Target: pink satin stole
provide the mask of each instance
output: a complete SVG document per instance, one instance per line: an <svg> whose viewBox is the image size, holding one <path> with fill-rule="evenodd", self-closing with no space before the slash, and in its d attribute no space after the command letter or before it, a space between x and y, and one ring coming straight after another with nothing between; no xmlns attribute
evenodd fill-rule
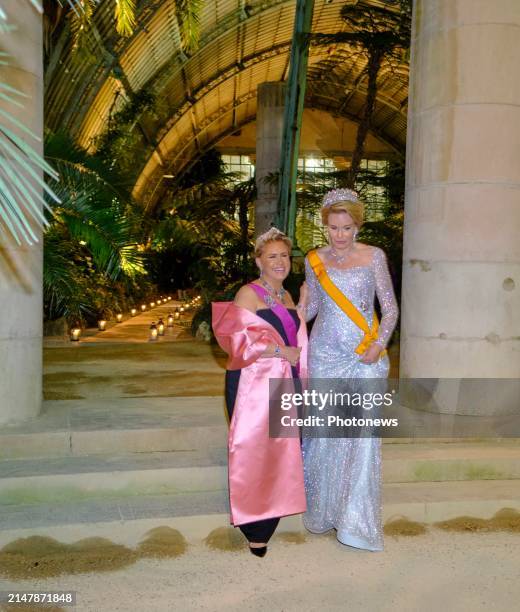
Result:
<svg viewBox="0 0 520 612"><path fill-rule="evenodd" d="M213 303L213 328L219 344L229 354L228 369L241 369L240 382L230 427L228 448L231 521L234 525L304 512L306 508L301 451L299 438L269 438L269 379L292 378L290 364L282 359L261 357L267 346L272 343L283 344L283 340L274 328L255 314L232 303ZM306 363L307 340L305 323L302 323L298 335L298 345L302 347L302 363Z"/></svg>

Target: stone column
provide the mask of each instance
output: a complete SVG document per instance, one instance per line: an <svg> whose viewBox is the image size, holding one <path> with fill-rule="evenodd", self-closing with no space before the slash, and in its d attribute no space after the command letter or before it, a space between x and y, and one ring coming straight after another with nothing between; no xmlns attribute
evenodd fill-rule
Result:
<svg viewBox="0 0 520 612"><path fill-rule="evenodd" d="M285 82L265 82L258 85L257 96L256 145L256 173L257 199L255 209L255 234L259 235L267 230L275 219L277 213L278 193L277 186L267 184L264 179L269 174L280 170L283 129L285 95L286 89Z"/></svg>
<svg viewBox="0 0 520 612"><path fill-rule="evenodd" d="M520 378L520 74L517 69L520 58L520 3L516 0L415 0L409 102L402 308L401 372L403 378L429 377ZM475 407L474 413L501 411L488 400L488 406ZM458 412L456 402L449 400L445 411Z"/></svg>
<svg viewBox="0 0 520 612"><path fill-rule="evenodd" d="M38 414L41 408L42 396L42 240L34 246L18 246L4 233L0 233L0 424L28 419ZM2 80L26 94L28 98L22 100L24 108L20 109L13 105L2 102L3 107L19 119L36 134L41 137L43 133L43 103L42 22L41 15L25 0L2 0L2 6L16 30L2 36L2 49L9 54L9 67L2 67ZM41 143L25 138L41 152Z"/></svg>

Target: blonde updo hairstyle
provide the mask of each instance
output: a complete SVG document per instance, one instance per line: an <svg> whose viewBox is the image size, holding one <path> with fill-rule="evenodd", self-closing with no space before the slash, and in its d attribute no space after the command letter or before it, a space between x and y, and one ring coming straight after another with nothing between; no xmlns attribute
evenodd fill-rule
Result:
<svg viewBox="0 0 520 612"><path fill-rule="evenodd" d="M347 213L353 220L358 230L361 229L364 222L364 204L359 200L355 202L347 200L339 201L331 205L322 207L321 212L322 224L328 226L329 216L332 213Z"/></svg>
<svg viewBox="0 0 520 612"><path fill-rule="evenodd" d="M292 242L289 237L275 227L269 228L269 230L258 237L255 243L254 257L257 258L261 257L265 246L267 244L275 242L283 242L287 247L290 255L292 248Z"/></svg>

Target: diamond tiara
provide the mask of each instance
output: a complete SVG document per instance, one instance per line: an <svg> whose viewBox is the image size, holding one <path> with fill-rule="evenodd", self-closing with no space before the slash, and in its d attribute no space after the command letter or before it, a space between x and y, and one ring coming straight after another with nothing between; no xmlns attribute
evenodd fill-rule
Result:
<svg viewBox="0 0 520 612"><path fill-rule="evenodd" d="M255 250L257 250L266 242L274 238L279 237L288 238L285 234L276 227L272 227L262 234L256 239L255 246Z"/></svg>
<svg viewBox="0 0 520 612"><path fill-rule="evenodd" d="M346 188L340 188L338 189L334 189L326 193L323 199L323 207L325 208L342 201L358 202L358 194L354 190Z"/></svg>

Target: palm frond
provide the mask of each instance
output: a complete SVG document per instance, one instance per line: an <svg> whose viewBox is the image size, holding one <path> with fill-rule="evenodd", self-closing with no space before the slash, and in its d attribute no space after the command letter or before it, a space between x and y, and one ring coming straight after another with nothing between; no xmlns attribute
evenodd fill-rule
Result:
<svg viewBox="0 0 520 612"><path fill-rule="evenodd" d="M305 253L318 246L322 246L327 242L325 234L322 228L311 219L304 215L300 215L297 219L295 232L298 246Z"/></svg>
<svg viewBox="0 0 520 612"><path fill-rule="evenodd" d="M60 216L67 228L72 238L84 242L91 253L96 266L110 278L116 280L123 272L129 276L145 272L142 257L137 251L137 244L131 240L131 228L124 216L114 215L114 211L105 209L96 210L89 201L88 195L74 199L70 207L60 209Z"/></svg>
<svg viewBox="0 0 520 612"><path fill-rule="evenodd" d="M62 202L55 212L58 222L66 226L69 236L76 242L84 242L91 253L96 267L110 278L115 279L124 274L131 276L144 273L144 265L142 255L138 252L137 245L141 237L140 221L135 214L130 214L118 191L97 172L87 167L92 158L75 144L69 142L62 136L49 135L46 140L49 145L49 150L55 155L62 154L61 158L53 158L53 162L60 174L60 181L54 187ZM56 150L57 143L62 143L61 153Z"/></svg>
<svg viewBox="0 0 520 612"><path fill-rule="evenodd" d="M200 37L200 16L204 4L204 0L175 0L176 15L181 35L181 41L183 49L188 52L193 52L197 48Z"/></svg>
<svg viewBox="0 0 520 612"><path fill-rule="evenodd" d="M80 321L91 312L88 302L85 298L80 276L74 262L64 254L64 246L62 236L50 234L46 234L43 264L43 289L46 311L51 319L63 316L70 320Z"/></svg>
<svg viewBox="0 0 520 612"><path fill-rule="evenodd" d="M58 176L51 166L21 137L20 132L34 142L42 140L8 111L0 107L0 116L4 121L0 123L0 229L8 232L18 244L25 242L31 245L39 240L33 225L47 225L44 209L51 211L50 202L60 202L58 198L45 182L44 174L57 180ZM18 90L0 81L0 99L19 108L24 108L21 99L28 97ZM0 60L5 64L6 54L0 53ZM47 195L47 201L43 195L44 191Z"/></svg>
<svg viewBox="0 0 520 612"><path fill-rule="evenodd" d="M107 189L112 191L122 200L128 201L132 198L130 194L134 184L128 181L128 177L121 174L118 168L113 165L112 161L96 154L92 155L76 143L69 133L62 130L57 132L48 131L45 138L45 158L52 164L57 163L66 165L69 164L75 164L95 174L105 185Z"/></svg>
<svg viewBox="0 0 520 612"><path fill-rule="evenodd" d="M75 0L74 12L70 16L70 25L73 42L73 49L75 53L88 49L89 31L90 33L89 26L92 18L96 3L96 0Z"/></svg>
<svg viewBox="0 0 520 612"><path fill-rule="evenodd" d="M123 36L131 36L135 27L136 22L135 13L136 8L135 5L135 0L116 0L115 16L116 18L116 29L119 34Z"/></svg>
<svg viewBox="0 0 520 612"><path fill-rule="evenodd" d="M0 16L0 34L6 34L11 32L16 29L15 26L12 25L7 22L7 19L5 19Z"/></svg>
<svg viewBox="0 0 520 612"><path fill-rule="evenodd" d="M144 231L143 213L137 213L129 194L123 187L110 183L114 176L118 181L118 173L77 145L68 134L47 132L45 142L46 158L51 160L59 173L60 179L59 183L50 182L62 202L54 211L54 217L45 235L44 264L44 292L46 317L51 319L64 316L71 322L90 321L99 313L105 312L118 303L118 295L123 304L143 281L145 257L138 245L143 242Z"/></svg>
<svg viewBox="0 0 520 612"><path fill-rule="evenodd" d="M41 13L43 13L43 8L41 2L38 0L29 0L32 5Z"/></svg>
<svg viewBox="0 0 520 612"><path fill-rule="evenodd" d="M159 250L164 246L170 248L173 246L181 250L190 248L198 244L199 223L182 219L174 215L169 215L168 217L160 221L154 229L153 246Z"/></svg>
<svg viewBox="0 0 520 612"><path fill-rule="evenodd" d="M73 10L78 11L82 11L82 0L66 0L68 4ZM43 13L43 8L41 0L28 0L40 13ZM5 13L0 5L0 19L5 17ZM62 7L65 0L56 0ZM94 0L94 2L98 3L98 0Z"/></svg>
<svg viewBox="0 0 520 612"><path fill-rule="evenodd" d="M83 9L83 0L66 0L67 3L75 13L80 14ZM64 7L64 4L65 0L57 0L60 5ZM96 4L100 1L98 0L93 0L93 3Z"/></svg>

